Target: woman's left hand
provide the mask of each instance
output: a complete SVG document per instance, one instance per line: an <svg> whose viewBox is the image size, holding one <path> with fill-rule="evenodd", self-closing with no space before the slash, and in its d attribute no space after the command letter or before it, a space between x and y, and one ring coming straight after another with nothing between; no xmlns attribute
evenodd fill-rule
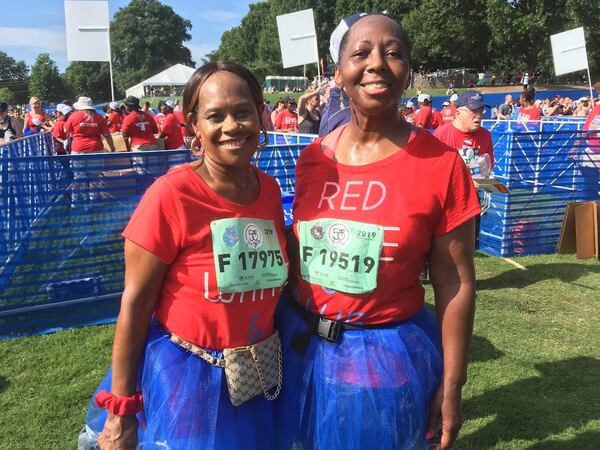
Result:
<svg viewBox="0 0 600 450"><path fill-rule="evenodd" d="M463 422L462 409L461 405L462 397L462 387L455 387L445 388L443 381L434 396L430 408L429 422L426 432L426 439L430 440L437 434L439 423L441 419L441 437L438 444L432 447L435 450L445 450L451 448L457 437Z"/></svg>

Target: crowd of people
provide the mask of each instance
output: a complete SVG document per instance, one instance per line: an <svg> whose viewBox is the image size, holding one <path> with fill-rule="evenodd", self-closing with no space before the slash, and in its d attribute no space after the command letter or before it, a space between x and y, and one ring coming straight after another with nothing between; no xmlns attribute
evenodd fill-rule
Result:
<svg viewBox="0 0 600 450"><path fill-rule="evenodd" d="M82 436L96 440L101 449L148 447L225 449L363 449L450 449L462 425L461 394L466 378L475 303L474 249L481 208L472 176L488 176L495 161L490 133L482 127L484 96L475 89L452 95L439 111L432 107L431 95L419 93L415 104L403 100L410 81L410 40L399 22L386 14L359 14L343 19L329 42L336 69L332 82L314 86L298 99L283 97L270 109L255 77L246 68L230 62L210 62L197 69L184 89L182 106L170 99L161 103L157 114L133 96L107 105L106 115L99 115L89 97L57 104L55 117L47 117L34 97L22 127L32 132L51 131L62 152L79 153L102 151L102 136L113 151L115 133L121 133L129 151L157 150L157 134L169 149L189 147L198 160L173 168L149 186L125 229L125 285L115 333L111 367L91 400ZM275 180L250 163L257 152L268 144L270 129L319 134L302 152L297 163L292 227L285 229L279 188ZM510 97L498 110L498 119L537 120L541 114L533 89L524 89L517 108ZM0 130L18 137L17 125L6 104L0 104ZM426 307L420 275L426 266L435 296L434 312ZM589 129L600 129L599 106L588 115Z"/></svg>

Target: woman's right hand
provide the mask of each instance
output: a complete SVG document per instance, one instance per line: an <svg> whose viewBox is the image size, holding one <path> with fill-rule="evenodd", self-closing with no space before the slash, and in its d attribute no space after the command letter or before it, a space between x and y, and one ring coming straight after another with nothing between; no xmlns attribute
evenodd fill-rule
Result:
<svg viewBox="0 0 600 450"><path fill-rule="evenodd" d="M136 448L138 441L137 437L138 421L135 415L118 416L109 413L103 430L99 436L98 443L101 450L132 450Z"/></svg>

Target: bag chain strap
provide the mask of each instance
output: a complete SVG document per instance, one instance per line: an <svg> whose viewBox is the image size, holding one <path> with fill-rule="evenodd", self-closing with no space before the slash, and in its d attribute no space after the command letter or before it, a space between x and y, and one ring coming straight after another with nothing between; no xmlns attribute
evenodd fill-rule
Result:
<svg viewBox="0 0 600 450"><path fill-rule="evenodd" d="M278 346L278 378L276 390L273 394L269 394L264 377L262 370L262 367L259 360L254 347L250 346L250 351L253 359L255 363L261 385L264 395L267 400L273 400L277 398L280 393L282 386L282 355L281 346Z"/></svg>

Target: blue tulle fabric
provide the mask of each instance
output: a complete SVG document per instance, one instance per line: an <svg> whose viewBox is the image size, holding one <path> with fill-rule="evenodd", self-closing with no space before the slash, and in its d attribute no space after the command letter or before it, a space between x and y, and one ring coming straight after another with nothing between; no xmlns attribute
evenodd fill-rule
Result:
<svg viewBox="0 0 600 450"><path fill-rule="evenodd" d="M431 399L441 380L442 372L441 341L437 322L433 314L425 308L412 318L392 328L386 328L344 331L335 345L313 334L303 355L297 352L292 345L295 336L306 331L306 324L285 298L281 298L275 319L282 339L284 354L284 388L277 403L278 413L279 449L376 449L380 450L425 449L431 447L424 438Z"/></svg>
<svg viewBox="0 0 600 450"><path fill-rule="evenodd" d="M274 418L274 404L260 395L237 407L231 405L226 384L224 370L213 366L170 341L169 336L154 319L149 330L139 381L144 400L144 410L138 416L139 424L139 449L195 450L200 449L275 449ZM102 429L106 418L106 411L99 409L91 399L86 419L87 432L99 433ZM110 370L97 391L104 389L110 392L111 376ZM214 356L222 357L222 352L212 351Z"/></svg>

